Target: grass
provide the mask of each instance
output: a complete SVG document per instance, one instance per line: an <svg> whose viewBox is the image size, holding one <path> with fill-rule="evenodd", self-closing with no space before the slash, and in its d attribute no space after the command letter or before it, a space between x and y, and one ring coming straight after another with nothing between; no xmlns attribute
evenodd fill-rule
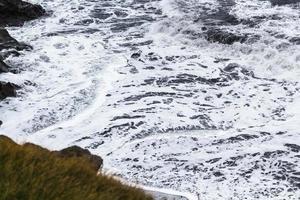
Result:
<svg viewBox="0 0 300 200"><path fill-rule="evenodd" d="M35 145L19 145L6 137L0 135L0 200L152 200L152 197L148 196L140 189L125 185L116 180L111 177L101 174L97 176L94 166L89 163L85 158L63 158L48 150Z"/></svg>

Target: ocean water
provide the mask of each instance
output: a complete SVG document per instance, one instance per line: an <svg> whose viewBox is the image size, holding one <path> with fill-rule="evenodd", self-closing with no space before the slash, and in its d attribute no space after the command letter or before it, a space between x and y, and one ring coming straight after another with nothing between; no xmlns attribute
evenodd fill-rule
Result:
<svg viewBox="0 0 300 200"><path fill-rule="evenodd" d="M0 74L0 80L13 82L23 86L16 97L0 102L0 119L4 122L0 129L0 133L10 136L20 143L33 142L52 149L58 149L73 145L79 145L103 157L107 171L128 181L152 188L162 188L170 193L185 194L191 199L289 199L296 200L300 198L300 7L298 2L280 5L285 1L236 0L48 0L35 0L47 9L49 16L27 23L21 28L9 27L10 34L20 41L27 42L35 48L29 52L22 52L20 57L10 57L6 60L18 70L18 74Z"/></svg>

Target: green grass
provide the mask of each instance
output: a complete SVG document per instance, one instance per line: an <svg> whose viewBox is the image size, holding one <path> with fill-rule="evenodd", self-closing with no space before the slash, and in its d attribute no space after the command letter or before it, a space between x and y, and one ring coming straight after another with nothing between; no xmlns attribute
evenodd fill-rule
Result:
<svg viewBox="0 0 300 200"><path fill-rule="evenodd" d="M18 145L8 138L0 135L0 200L150 200L153 198L146 195L142 190L122 184L111 177L105 175L101 175L96 176L96 172L94 166L90 164L85 158L63 158L58 156L54 153L35 145Z"/></svg>

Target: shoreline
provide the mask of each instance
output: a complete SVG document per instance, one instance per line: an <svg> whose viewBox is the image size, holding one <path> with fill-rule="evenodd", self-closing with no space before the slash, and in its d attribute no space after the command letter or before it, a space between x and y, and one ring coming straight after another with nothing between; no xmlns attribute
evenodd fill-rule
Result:
<svg viewBox="0 0 300 200"><path fill-rule="evenodd" d="M109 169L106 167L105 167L102 169L104 174L109 175L118 180L122 183L126 184L130 186L137 187L142 189L147 193L148 193L155 196L153 198L156 200L200 200L199 196L196 196L195 194L187 192L181 192L176 190L164 188L160 188L148 186L131 182L120 177L121 176L114 175L114 168ZM104 164L105 166L105 161Z"/></svg>
<svg viewBox="0 0 300 200"><path fill-rule="evenodd" d="M151 187L145 186L140 187L147 193L154 195L154 197L152 197L156 200L198 200L200 199L196 196L190 193L181 192L169 189L166 189L162 188L162 189Z"/></svg>

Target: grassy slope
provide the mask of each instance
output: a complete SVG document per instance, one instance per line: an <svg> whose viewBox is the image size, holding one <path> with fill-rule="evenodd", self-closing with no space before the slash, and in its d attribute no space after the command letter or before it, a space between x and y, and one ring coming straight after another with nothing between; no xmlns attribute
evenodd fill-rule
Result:
<svg viewBox="0 0 300 200"><path fill-rule="evenodd" d="M76 200L151 200L152 198L145 195L143 191L138 189L123 185L110 177L103 175L96 176L96 170L83 158L61 158L47 150L34 145L24 145L20 146L9 139L5 137L0 136L0 200Z"/></svg>

